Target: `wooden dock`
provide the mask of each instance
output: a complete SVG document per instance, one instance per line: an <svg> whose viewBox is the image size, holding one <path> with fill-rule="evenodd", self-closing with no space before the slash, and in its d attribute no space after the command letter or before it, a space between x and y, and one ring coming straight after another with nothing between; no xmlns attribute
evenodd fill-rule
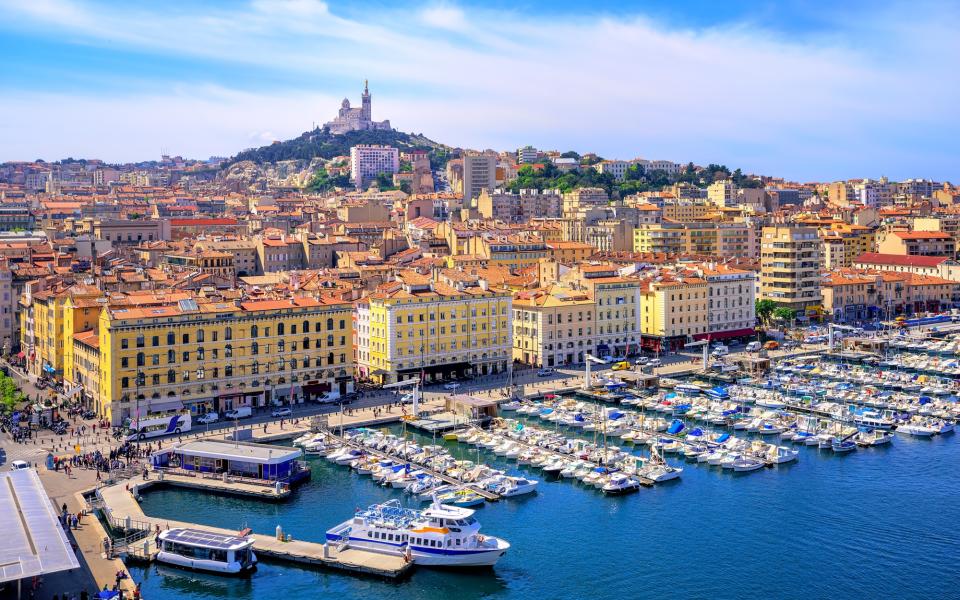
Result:
<svg viewBox="0 0 960 600"><path fill-rule="evenodd" d="M406 575L413 566L413 562L407 562L403 556L368 551L346 546L295 540L291 541L280 541L273 535L255 535L254 550L258 555L280 561L321 566L341 570L395 579ZM123 523L128 519L151 528L159 527L163 529L182 527L226 535L237 535L236 531L192 523L156 518L145 515L132 494L145 486L157 484L155 480L140 483L129 490L122 484L100 488L97 493L110 521ZM128 550L129 556L152 561L155 551L153 536L149 535L140 542L131 545Z"/></svg>

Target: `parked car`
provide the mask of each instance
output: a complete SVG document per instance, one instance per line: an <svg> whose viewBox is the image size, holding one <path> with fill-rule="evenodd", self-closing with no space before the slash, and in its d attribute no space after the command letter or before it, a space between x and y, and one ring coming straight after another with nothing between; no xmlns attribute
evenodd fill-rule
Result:
<svg viewBox="0 0 960 600"><path fill-rule="evenodd" d="M662 366L662 362L659 358L650 359L646 366L652 367L656 368Z"/></svg>
<svg viewBox="0 0 960 600"><path fill-rule="evenodd" d="M252 416L252 408L248 406L244 407L239 407L230 411L227 411L224 416L228 419L232 419L247 418Z"/></svg>
<svg viewBox="0 0 960 600"><path fill-rule="evenodd" d="M11 470L22 470L29 469L30 465L26 461L20 460L15 460L11 462Z"/></svg>
<svg viewBox="0 0 960 600"><path fill-rule="evenodd" d="M780 346L779 342L773 340L769 340L771 341L767 341L764 345L763 348L767 350L777 350Z"/></svg>
<svg viewBox="0 0 960 600"><path fill-rule="evenodd" d="M458 389L460 386L460 384L455 382L451 382L443 385L443 389L452 391Z"/></svg>
<svg viewBox="0 0 960 600"><path fill-rule="evenodd" d="M555 369L549 367L545 367L537 370L537 377L546 377L550 376L555 373Z"/></svg>
<svg viewBox="0 0 960 600"><path fill-rule="evenodd" d="M288 417L292 415L292 409L288 407L281 407L273 410L271 414L272 417Z"/></svg>
<svg viewBox="0 0 960 600"><path fill-rule="evenodd" d="M630 363L627 361L620 361L614 363L611 368L612 370L617 371L622 370L626 370L630 368Z"/></svg>
<svg viewBox="0 0 960 600"><path fill-rule="evenodd" d="M214 411L210 411L198 417L197 422L201 424L211 424L216 422L220 420L220 417L218 413Z"/></svg>
<svg viewBox="0 0 960 600"><path fill-rule="evenodd" d="M650 357L640 357L635 361L635 365L639 366L643 366L647 365L650 361Z"/></svg>
<svg viewBox="0 0 960 600"><path fill-rule="evenodd" d="M746 348L745 348L747 352L758 352L761 348L761 343L758 341L752 341L747 344Z"/></svg>

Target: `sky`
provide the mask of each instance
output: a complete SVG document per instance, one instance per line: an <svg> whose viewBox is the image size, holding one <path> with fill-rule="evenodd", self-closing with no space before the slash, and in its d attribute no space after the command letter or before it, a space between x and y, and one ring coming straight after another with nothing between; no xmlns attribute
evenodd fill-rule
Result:
<svg viewBox="0 0 960 600"><path fill-rule="evenodd" d="M505 150L523 146L597 153L606 158L649 158L726 166L801 181L824 181L857 177L928 178L960 182L960 2L849 0L842 2L743 0L554 1L418 2L287 0L234 0L214 1L0 0L0 161L85 157L117 162L157 159L163 153L194 158L232 155L240 150L295 136L334 117L344 96L357 105L365 78L370 80L374 118L456 147Z"/></svg>

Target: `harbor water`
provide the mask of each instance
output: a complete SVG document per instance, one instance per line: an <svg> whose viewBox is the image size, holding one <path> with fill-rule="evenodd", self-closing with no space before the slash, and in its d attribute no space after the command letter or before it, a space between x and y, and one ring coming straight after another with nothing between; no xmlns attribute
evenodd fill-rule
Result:
<svg viewBox="0 0 960 600"><path fill-rule="evenodd" d="M960 439L955 434L924 439L898 435L892 444L842 455L801 445L799 462L742 475L671 456L669 462L685 468L681 478L625 497L605 497L597 490L566 480L541 482L537 495L485 504L476 514L484 532L506 538L513 547L494 569L474 572L417 569L409 578L396 582L264 561L252 577L237 579L155 566L130 569L149 600L261 599L390 597L395 600L507 598L695 598L960 597L960 576L955 565L960 553L956 525L960 520ZM295 538L322 542L326 529L350 517L355 509L396 497L409 506L423 506L398 490L386 489L344 467L313 458L313 479L285 502L277 503L164 488L144 495L143 508L147 514L235 529L248 525L259 535L272 536L278 524ZM481 451L482 462L543 480L540 471ZM475 448L446 441L453 453L476 461Z"/></svg>

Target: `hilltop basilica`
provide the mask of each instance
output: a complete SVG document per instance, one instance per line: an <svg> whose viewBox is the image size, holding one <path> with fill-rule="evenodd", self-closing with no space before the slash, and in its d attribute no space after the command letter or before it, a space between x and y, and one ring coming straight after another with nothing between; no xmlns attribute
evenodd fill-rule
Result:
<svg viewBox="0 0 960 600"><path fill-rule="evenodd" d="M375 122L371 120L371 96L368 89L366 80L362 97L362 103L360 108L351 108L349 100L345 98L342 103L337 118L323 125L333 134L342 134L352 131L392 130L389 120Z"/></svg>

